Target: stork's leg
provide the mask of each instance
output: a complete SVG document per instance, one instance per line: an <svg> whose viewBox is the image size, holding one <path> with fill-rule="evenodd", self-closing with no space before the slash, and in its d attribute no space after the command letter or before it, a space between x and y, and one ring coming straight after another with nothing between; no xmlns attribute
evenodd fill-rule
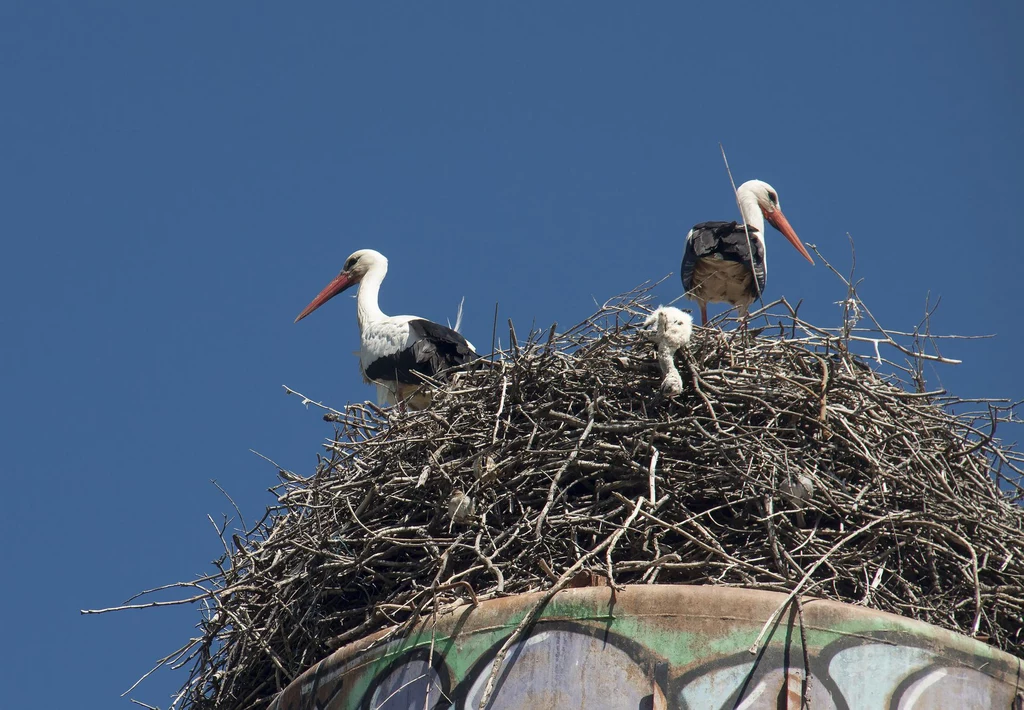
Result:
<svg viewBox="0 0 1024 710"><path fill-rule="evenodd" d="M706 301L699 301L700 308L701 314L701 325L702 327L706 325L707 320Z"/></svg>
<svg viewBox="0 0 1024 710"><path fill-rule="evenodd" d="M748 322L749 304L740 304L738 307L738 314L740 321L740 330L747 331Z"/></svg>

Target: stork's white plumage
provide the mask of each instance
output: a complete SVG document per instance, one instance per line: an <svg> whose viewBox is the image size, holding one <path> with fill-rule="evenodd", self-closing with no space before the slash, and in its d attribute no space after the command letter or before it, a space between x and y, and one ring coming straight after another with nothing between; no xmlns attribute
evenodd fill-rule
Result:
<svg viewBox="0 0 1024 710"><path fill-rule="evenodd" d="M740 318L745 318L751 303L757 299L765 287L767 273L764 235L764 219L768 220L813 265L813 260L802 244L781 210L777 193L769 184L759 180L749 180L737 189L737 198L745 225L737 222L707 222L695 225L688 234L681 269L681 277L686 295L700 304L703 326L707 320L706 304L710 302L724 302L739 308Z"/></svg>
<svg viewBox="0 0 1024 710"><path fill-rule="evenodd" d="M381 403L390 404L406 401L411 409L421 409L429 404L429 395L418 391L424 382L417 373L431 377L450 367L467 363L478 357L471 343L455 330L416 316L386 316L378 305L379 288L387 273L388 260L376 250L364 249L353 253L346 261L343 269L298 316L295 323L304 318L332 298L355 284L359 284L357 299L357 318L360 331L360 367L365 378L378 385L378 398Z"/></svg>

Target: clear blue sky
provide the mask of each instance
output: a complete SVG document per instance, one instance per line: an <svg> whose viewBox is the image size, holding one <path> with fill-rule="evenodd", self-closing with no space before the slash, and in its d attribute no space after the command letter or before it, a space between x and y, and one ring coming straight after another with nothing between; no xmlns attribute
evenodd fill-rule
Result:
<svg viewBox="0 0 1024 710"><path fill-rule="evenodd" d="M934 373L958 395L1024 398L1018 292L1024 255L1018 214L1024 192L1024 4L1019 2L589 3L162 3L11 0L0 4L0 195L0 392L4 483L1 683L6 707L132 708L117 695L193 631L193 608L82 618L77 610L115 604L141 589L206 573L221 550L208 519L231 508L208 480L217 479L252 519L268 504L276 470L248 452L254 448L297 472L309 473L330 426L281 392L282 383L336 406L373 396L357 375L354 303L342 296L297 326L293 319L357 248L376 247L392 260L381 298L385 311L452 319L460 297L466 296L465 333L484 348L489 342L495 301L520 327L580 321L599 300L678 269L686 232L694 222L737 217L717 143L724 142L738 181L755 177L772 182L796 231L844 268L850 263L846 231L856 240L862 294L885 325L907 329L919 320L928 292L943 299L934 328L963 334L998 333L994 340L951 344L947 353L965 364ZM768 299L804 300L803 315L824 326L838 325L842 287L822 266L812 268L770 231ZM133 696L163 706L185 676L161 672ZM657 292L666 303L682 290L675 274Z"/></svg>

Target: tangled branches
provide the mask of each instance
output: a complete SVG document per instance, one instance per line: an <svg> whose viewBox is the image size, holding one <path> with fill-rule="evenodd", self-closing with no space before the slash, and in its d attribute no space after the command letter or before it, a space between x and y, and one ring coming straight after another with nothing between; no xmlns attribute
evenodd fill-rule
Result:
<svg viewBox="0 0 1024 710"><path fill-rule="evenodd" d="M609 584L715 584L815 595L889 611L981 638L1016 655L1024 653L1024 512L1021 508L1021 456L991 438L994 423L1014 415L989 402L978 415L962 411L963 402L942 393L905 388L849 351L859 340L896 343L898 334L864 335L848 320L834 332L805 324L783 300L754 315L769 324L757 333L696 328L689 352L678 358L684 391L671 399L661 395L652 345L639 329L651 306L642 288L607 303L595 316L563 333L534 333L521 345L512 330L510 347L490 367L458 373L450 387L437 389L430 409L409 414L360 404L327 415L339 429L315 475L306 479L282 470L277 504L247 537L230 536L215 574L190 584L205 607L200 636L164 662L192 668L177 705L195 708L262 708L278 690L336 647L386 627L395 629L452 604L603 580ZM853 294L848 307L866 311Z"/></svg>

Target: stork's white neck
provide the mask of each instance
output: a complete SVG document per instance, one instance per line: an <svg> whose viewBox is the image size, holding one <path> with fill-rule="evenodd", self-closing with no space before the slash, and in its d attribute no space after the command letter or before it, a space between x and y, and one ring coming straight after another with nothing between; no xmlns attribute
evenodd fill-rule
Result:
<svg viewBox="0 0 1024 710"><path fill-rule="evenodd" d="M756 196L753 190L746 189L746 185L742 185L737 192L737 197L744 222L750 227L756 228L758 237L763 239L764 229L764 217Z"/></svg>
<svg viewBox="0 0 1024 710"><path fill-rule="evenodd" d="M357 297L357 318L361 332L365 325L382 320L387 317L380 308L378 302L379 288L387 272L387 264L374 263L368 270L361 280Z"/></svg>

